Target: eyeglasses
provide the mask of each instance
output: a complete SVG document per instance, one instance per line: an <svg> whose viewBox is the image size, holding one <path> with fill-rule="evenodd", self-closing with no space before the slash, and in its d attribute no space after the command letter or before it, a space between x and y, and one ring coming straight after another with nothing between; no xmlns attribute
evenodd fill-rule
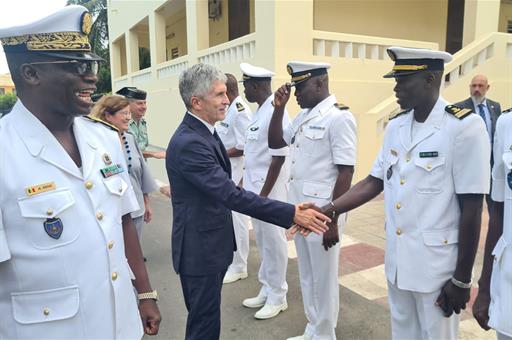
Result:
<svg viewBox="0 0 512 340"><path fill-rule="evenodd" d="M87 73L92 73L93 75L97 75L99 68L99 61L83 61L71 60L67 61L61 60L62 61L57 61L37 62L29 63L30 65L51 64L67 64L72 66L77 74L81 76L85 75Z"/></svg>

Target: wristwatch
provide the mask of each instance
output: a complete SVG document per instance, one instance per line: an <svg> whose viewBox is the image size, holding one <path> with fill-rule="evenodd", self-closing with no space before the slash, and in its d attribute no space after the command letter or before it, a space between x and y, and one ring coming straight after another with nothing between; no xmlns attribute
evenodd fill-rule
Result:
<svg viewBox="0 0 512 340"><path fill-rule="evenodd" d="M471 279L469 283L462 282L458 280L453 277L451 279L452 284L453 284L458 287L463 289L467 289L471 288L472 284L472 280Z"/></svg>
<svg viewBox="0 0 512 340"><path fill-rule="evenodd" d="M156 301L158 301L158 294L156 290L151 291L153 292L147 292L138 294L138 298L139 302L141 300L152 299Z"/></svg>

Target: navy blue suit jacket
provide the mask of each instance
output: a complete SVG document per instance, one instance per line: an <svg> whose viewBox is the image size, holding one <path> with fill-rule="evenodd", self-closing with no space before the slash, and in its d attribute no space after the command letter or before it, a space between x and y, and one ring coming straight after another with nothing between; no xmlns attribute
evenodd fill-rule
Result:
<svg viewBox="0 0 512 340"><path fill-rule="evenodd" d="M173 265L176 272L185 275L209 275L225 271L232 261L236 247L231 210L255 217L261 220L287 228L292 225L295 209L293 205L261 197L256 194L237 187L231 179L231 166L224 146L218 142L203 123L186 112L183 121L174 133L167 148L166 167L172 191L173 220L172 237L172 249Z"/></svg>

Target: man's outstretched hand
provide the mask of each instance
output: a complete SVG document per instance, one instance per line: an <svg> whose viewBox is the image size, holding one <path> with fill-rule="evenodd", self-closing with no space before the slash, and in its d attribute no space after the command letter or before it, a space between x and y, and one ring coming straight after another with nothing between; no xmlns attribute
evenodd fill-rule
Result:
<svg viewBox="0 0 512 340"><path fill-rule="evenodd" d="M320 212L320 208L311 203L304 203L302 204L296 205L296 210L295 214L294 221L297 224L291 228L291 233L294 234L299 231L303 236L307 236L311 232L315 233L320 234L328 230L326 223L332 222L330 221L332 220Z"/></svg>

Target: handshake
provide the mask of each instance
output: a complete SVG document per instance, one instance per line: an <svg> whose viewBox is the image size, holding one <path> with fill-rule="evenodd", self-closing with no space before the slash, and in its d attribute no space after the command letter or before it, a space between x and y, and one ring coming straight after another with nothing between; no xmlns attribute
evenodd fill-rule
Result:
<svg viewBox="0 0 512 340"><path fill-rule="evenodd" d="M292 235L298 232L303 236L306 236L313 232L317 234L321 234L325 232L329 229L328 223L332 222L331 218L327 217L324 213L321 208L317 207L314 203L303 203L296 205L296 209L294 219L294 225L289 229Z"/></svg>

